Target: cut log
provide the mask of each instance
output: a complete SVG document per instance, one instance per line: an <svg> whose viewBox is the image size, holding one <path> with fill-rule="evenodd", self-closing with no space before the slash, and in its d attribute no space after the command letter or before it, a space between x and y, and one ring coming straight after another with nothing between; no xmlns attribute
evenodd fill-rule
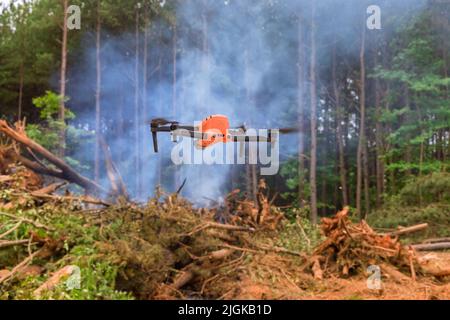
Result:
<svg viewBox="0 0 450 320"><path fill-rule="evenodd" d="M406 234L420 231L425 229L428 228L428 224L426 223L422 223L424 224L420 224L408 227L403 228L399 228L401 229L389 233L390 236L398 236Z"/></svg>
<svg viewBox="0 0 450 320"><path fill-rule="evenodd" d="M438 242L440 243L422 244L418 244L412 245L413 248L418 251L424 251L443 250L450 249L450 242Z"/></svg>
<svg viewBox="0 0 450 320"><path fill-rule="evenodd" d="M383 272L389 276L390 278L396 282L400 283L405 282L410 282L411 280L412 279L408 277L396 269L395 267L387 265L388 264L382 264L380 265L382 272Z"/></svg>
<svg viewBox="0 0 450 320"><path fill-rule="evenodd" d="M423 244L446 242L450 242L450 237L446 237L442 238L435 238L427 239L422 242Z"/></svg>
<svg viewBox="0 0 450 320"><path fill-rule="evenodd" d="M21 130L16 130L9 126L5 120L0 120L0 132L17 142L21 144L26 148L29 148L35 154L40 156L57 167L57 168L61 170L61 176L58 177L79 185L85 189L89 193L100 194L106 191L103 188L94 182L78 173L62 159L58 157L42 146L31 139ZM45 168L38 163L30 160L28 161L25 160L24 165L28 167L31 162L34 167L50 171L48 173L49 175L52 169ZM20 124L16 127L20 128ZM33 168L29 167L32 171Z"/></svg>

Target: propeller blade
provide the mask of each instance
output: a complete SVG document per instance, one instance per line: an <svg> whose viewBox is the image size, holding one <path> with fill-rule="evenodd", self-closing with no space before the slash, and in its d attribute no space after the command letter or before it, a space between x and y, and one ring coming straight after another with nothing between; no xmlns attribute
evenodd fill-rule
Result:
<svg viewBox="0 0 450 320"><path fill-rule="evenodd" d="M155 126L165 125L170 124L176 124L180 123L176 121L172 121L162 118L156 118L151 120L151 124Z"/></svg>
<svg viewBox="0 0 450 320"><path fill-rule="evenodd" d="M280 134L286 134L295 133L300 131L300 129L296 127L292 127L290 128L282 128L278 129Z"/></svg>

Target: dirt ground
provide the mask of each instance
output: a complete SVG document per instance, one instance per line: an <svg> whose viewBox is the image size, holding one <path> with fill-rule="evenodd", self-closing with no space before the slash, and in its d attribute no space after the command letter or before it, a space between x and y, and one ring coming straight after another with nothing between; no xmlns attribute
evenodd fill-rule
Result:
<svg viewBox="0 0 450 320"><path fill-rule="evenodd" d="M337 277L331 274L326 275L323 280L314 279L310 274L299 271L299 267L292 264L290 257L285 259L271 254L255 258L255 268L246 268L240 280L238 289L231 289L220 298L225 299L277 299L300 300L439 300L450 300L450 278L438 279L431 277L422 277L416 281L401 282L395 281L382 273L382 290L369 289L367 285L367 278L362 275L350 277L346 279ZM448 266L450 262L450 253L432 253L422 254L422 256L433 255L434 262L438 256L439 262Z"/></svg>

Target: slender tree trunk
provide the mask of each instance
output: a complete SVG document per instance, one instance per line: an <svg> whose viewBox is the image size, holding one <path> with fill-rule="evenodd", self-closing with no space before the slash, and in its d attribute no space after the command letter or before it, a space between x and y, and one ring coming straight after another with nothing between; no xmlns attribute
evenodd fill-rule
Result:
<svg viewBox="0 0 450 320"><path fill-rule="evenodd" d="M18 120L22 120L22 114L23 96L24 78L24 65L23 61L21 61L19 71L19 88L18 107Z"/></svg>
<svg viewBox="0 0 450 320"><path fill-rule="evenodd" d="M382 112L381 103L381 87L378 78L375 78L375 97L376 119L376 178L376 207L379 208L382 204L382 196L384 192L384 156L383 133L383 126L381 122L381 116ZM376 48L375 53L375 66L379 65L378 64L378 51Z"/></svg>
<svg viewBox="0 0 450 320"><path fill-rule="evenodd" d="M345 149L342 130L342 110L336 72L337 63L336 58L336 45L334 45L333 50L333 65L332 69L333 87L334 96L336 107L336 136L338 148L339 172L341 187L342 197L342 201L343 207L349 205L348 193L347 184L347 175L345 163Z"/></svg>
<svg viewBox="0 0 450 320"><path fill-rule="evenodd" d="M362 209L361 203L361 199L363 178L363 160L366 140L365 137L365 33L366 35L365 23L362 28L362 34L360 52L360 114L359 137L358 147L357 154L357 175L356 198L356 207L357 211L361 218L361 219L365 218L365 214Z"/></svg>
<svg viewBox="0 0 450 320"><path fill-rule="evenodd" d="M148 38L149 18L148 5L146 2L144 5L144 32L143 39L142 76L142 115L143 119L147 119L148 115ZM142 136L139 142L140 144L140 159L141 159L145 151L145 141L144 137L146 128L145 126L141 128ZM142 178L142 174L140 174L139 187L141 195L144 190L149 191L147 188L148 186L147 182ZM140 165L141 171L143 166L142 162L140 161Z"/></svg>
<svg viewBox="0 0 450 320"><path fill-rule="evenodd" d="M172 115L175 120L177 116L177 102L178 104L177 97L177 76L178 78L177 69L177 25L176 22L173 26L172 45ZM174 176L173 176L175 188L177 188L180 183L178 166L175 166L174 171Z"/></svg>
<svg viewBox="0 0 450 320"><path fill-rule="evenodd" d="M370 174L369 167L369 157L367 141L364 145L363 156L363 172L364 190L365 210L365 218L370 211L370 183L369 178Z"/></svg>
<svg viewBox="0 0 450 320"><path fill-rule="evenodd" d="M60 103L58 116L59 120L63 123L65 122L65 101L64 101L66 93L66 80L67 58L67 52L68 32L67 25L68 15L67 11L68 5L68 0L63 0L63 15L62 36L61 57L60 80L60 96L62 97ZM60 131L59 136L60 143L59 154L60 158L64 156L65 144L65 127L63 126Z"/></svg>
<svg viewBox="0 0 450 320"><path fill-rule="evenodd" d="M409 88L405 84L405 103L407 107L408 110L406 114L405 119L406 125L408 125L412 122L411 115L411 108L412 108L410 92ZM410 167L412 160L412 155L411 144L407 143L409 144L406 144L406 148L404 156L404 159L408 166L408 168L406 171L407 175L411 175L411 171ZM408 140L411 138L409 133L407 138Z"/></svg>
<svg viewBox="0 0 450 320"><path fill-rule="evenodd" d="M312 1L311 24L311 46L310 69L310 91L311 107L310 105L311 113L311 145L310 168L310 188L311 192L310 207L311 222L316 224L318 219L317 212L317 186L316 177L317 155L317 99L316 76L316 36L315 13L316 7L315 1Z"/></svg>
<svg viewBox="0 0 450 320"><path fill-rule="evenodd" d="M100 176L100 147L101 125L101 87L101 58L100 54L101 40L101 30L100 7L100 0L97 0L97 10L96 33L96 88L95 99L96 103L95 130L96 134L95 147L95 163L94 170L95 182L99 184Z"/></svg>
<svg viewBox="0 0 450 320"><path fill-rule="evenodd" d="M163 55L164 53L162 49L162 45L160 42L158 45L159 49L158 66L157 68L158 72L158 83L162 83L163 79L163 75L162 71L163 65ZM163 162L162 153L158 153L158 186L162 186L163 181L163 177L162 173L163 169ZM162 112L163 108L163 95L162 89L160 86L158 89L157 112ZM162 28L160 25L159 30L159 36L158 38L161 43L162 39Z"/></svg>
<svg viewBox="0 0 450 320"><path fill-rule="evenodd" d="M298 118L297 120L299 128L298 139L298 202L300 207L303 207L305 201L304 196L305 167L304 150L304 103L305 99L304 97L305 75L305 55L304 36L303 23L300 16L298 16L298 45L297 49L298 55L297 67L298 65L297 76L297 102Z"/></svg>
<svg viewBox="0 0 450 320"><path fill-rule="evenodd" d="M257 201L257 181L256 164L250 164L250 142L249 144L249 154L247 159L248 163L246 166L246 183L247 183L246 187L249 198L253 200L256 205ZM250 61L249 54L248 50L245 50L244 54L245 74L245 78L246 98L248 105L252 108L254 107L253 102L253 98L252 93L250 90L250 76L249 76L251 72L250 67Z"/></svg>
<svg viewBox="0 0 450 320"><path fill-rule="evenodd" d="M135 25L135 81L134 122L135 144L135 157L134 161L135 171L135 190L138 197L140 196L141 188L140 156L140 147L139 116L140 113L139 98L140 83L139 78L139 58L140 47L139 43L140 39L139 32L139 21L140 17L139 12L139 7L136 8Z"/></svg>

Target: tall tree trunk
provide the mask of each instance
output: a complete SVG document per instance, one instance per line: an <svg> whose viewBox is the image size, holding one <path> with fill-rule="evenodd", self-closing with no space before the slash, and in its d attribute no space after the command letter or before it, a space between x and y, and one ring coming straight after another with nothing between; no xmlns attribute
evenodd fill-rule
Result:
<svg viewBox="0 0 450 320"><path fill-rule="evenodd" d="M95 182L99 184L100 176L100 148L101 126L101 100L101 58L100 54L101 40L101 30L100 7L100 0L97 0L97 9L96 32L96 87L95 98L96 104L95 113L95 130L96 134L95 147L95 163L94 170Z"/></svg>
<svg viewBox="0 0 450 320"><path fill-rule="evenodd" d="M142 75L142 115L143 119L147 119L148 115L148 52L148 38L149 18L148 5L146 2L144 5L144 31L143 40ZM144 126L141 130L142 136L139 142L140 144L140 154L145 153L145 144L144 135L146 134ZM143 193L143 190L147 190L147 181L143 181L142 174L140 174L139 187L141 193ZM143 166L141 161L140 163L141 171Z"/></svg>
<svg viewBox="0 0 450 320"><path fill-rule="evenodd" d="M365 218L365 214L362 209L361 203L361 199L363 178L363 160L366 141L365 136L365 42L366 28L364 23L362 27L362 34L360 52L360 116L359 135L359 139L357 153L357 175L356 198L356 208L359 215L361 219Z"/></svg>
<svg viewBox="0 0 450 320"><path fill-rule="evenodd" d="M177 26L176 21L173 26L172 45L172 115L173 119L176 119L177 115L177 77L178 77L177 70ZM174 174L173 178L175 187L177 189L180 184L179 173L178 166L174 166Z"/></svg>
<svg viewBox="0 0 450 320"><path fill-rule="evenodd" d="M304 105L305 98L304 97L305 75L305 53L304 36L303 23L299 14L298 19L298 45L297 49L298 55L297 67L298 65L297 76L297 110L298 118L297 120L299 128L298 139L298 202L300 207L303 207L305 199L304 198L305 164L304 153Z"/></svg>
<svg viewBox="0 0 450 320"><path fill-rule="evenodd" d="M249 198L253 200L256 205L257 201L257 179L256 164L250 164L250 142L249 145L249 152L247 160L248 160L248 164L246 166L246 187ZM251 72L250 67L250 62L249 53L246 49L244 53L245 77L245 81L246 99L248 104L250 108L254 108L253 99L253 94L250 89L250 76L249 76Z"/></svg>
<svg viewBox="0 0 450 320"><path fill-rule="evenodd" d="M363 174L364 190L365 210L365 218L370 211L370 183L369 178L370 174L369 167L369 158L368 147L367 140L364 145L363 156Z"/></svg>
<svg viewBox="0 0 450 320"><path fill-rule="evenodd" d="M63 0L63 15L62 36L61 57L60 80L60 96L62 97L59 106L58 118L63 124L65 121L65 101L64 101L66 93L66 80L67 58L67 53L68 31L67 25L68 15L67 11L68 5L68 0ZM59 156L62 157L64 156L65 144L65 128L63 125L59 133L59 140L60 144L59 151Z"/></svg>
<svg viewBox="0 0 450 320"><path fill-rule="evenodd" d="M158 65L156 69L158 70L158 78L157 82L162 84L163 79L163 75L162 71L163 65L163 55L164 53L162 49L162 26L160 26L159 29L159 34L158 39L161 43L158 43L159 50ZM162 187L163 179L163 173L162 175L163 167L163 162L162 153L158 153L158 171L157 169L158 175L158 185ZM163 108L163 94L162 89L161 87L158 88L157 111L158 112L162 112Z"/></svg>
<svg viewBox="0 0 450 320"><path fill-rule="evenodd" d="M19 88L18 107L18 120L22 120L22 113L23 97L24 77L24 66L23 59L20 64L19 73Z"/></svg>
<svg viewBox="0 0 450 320"><path fill-rule="evenodd" d="M381 88L379 79L375 77L375 97L376 119L376 178L376 207L379 208L382 204L382 196L384 192L384 156L383 133L383 126L381 122L381 116L382 112L381 103ZM376 48L374 54L375 66L379 65L378 64L378 48Z"/></svg>
<svg viewBox="0 0 450 320"><path fill-rule="evenodd" d="M310 215L312 223L316 224L318 219L317 212L317 188L316 177L317 155L317 99L316 76L316 33L315 16L316 6L315 1L312 1L311 20L311 46L310 69L310 95L311 103L310 107L311 113L310 119L311 129L311 144L310 167L310 188L311 192L310 207Z"/></svg>
<svg viewBox="0 0 450 320"><path fill-rule="evenodd" d="M139 21L140 17L139 12L139 7L136 7L135 26L135 82L134 121L135 145L135 157L134 161L135 173L135 191L137 196L140 197L141 187L141 183L140 160L140 147L139 116L140 113L139 98L140 83L139 78L139 58L140 47L139 43L140 39L139 32Z"/></svg>
<svg viewBox="0 0 450 320"><path fill-rule="evenodd" d="M336 45L334 45L333 50L333 63L332 70L333 88L334 96L336 107L336 136L338 148L339 172L341 187L342 197L342 201L343 207L349 205L348 193L347 184L347 175L345 163L345 149L342 130L342 110L336 72L337 63L336 58Z"/></svg>

